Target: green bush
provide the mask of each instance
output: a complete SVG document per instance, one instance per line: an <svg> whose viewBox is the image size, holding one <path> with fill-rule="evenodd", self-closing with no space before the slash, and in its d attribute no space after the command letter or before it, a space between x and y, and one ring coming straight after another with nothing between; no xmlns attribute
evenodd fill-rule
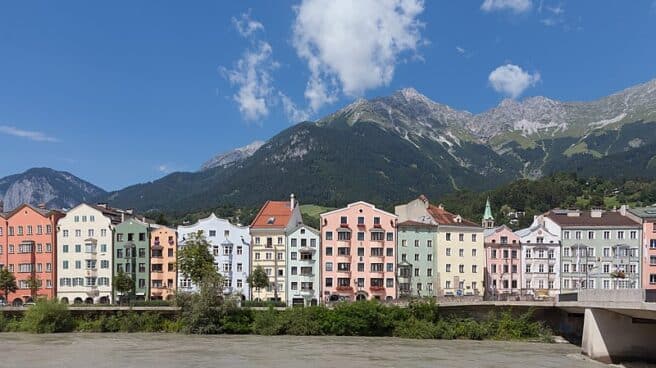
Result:
<svg viewBox="0 0 656 368"><path fill-rule="evenodd" d="M252 329L253 333L261 335L278 335L284 333L284 327L282 322L284 318L279 318L278 312L272 307L271 307L265 311L259 311L255 314L253 322L253 327Z"/></svg>
<svg viewBox="0 0 656 368"><path fill-rule="evenodd" d="M414 317L412 317L407 320L399 322L395 326L393 334L396 337L418 339L433 339L438 337L438 327L430 321L419 320Z"/></svg>
<svg viewBox="0 0 656 368"><path fill-rule="evenodd" d="M67 332L73 331L75 327L75 322L68 309L65 304L61 304L56 301L48 301L42 300L26 310L24 317L21 322L21 330L36 333L44 333Z"/></svg>

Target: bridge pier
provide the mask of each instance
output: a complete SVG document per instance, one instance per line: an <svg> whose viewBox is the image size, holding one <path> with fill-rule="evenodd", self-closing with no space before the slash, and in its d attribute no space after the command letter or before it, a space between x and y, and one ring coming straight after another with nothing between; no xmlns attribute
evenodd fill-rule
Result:
<svg viewBox="0 0 656 368"><path fill-rule="evenodd" d="M585 308L585 314L582 341L582 350L584 354L595 360L607 363L616 363L622 361L656 362L656 350L653 345L656 340L656 325L651 323L642 323L628 316L608 310L595 308Z"/></svg>

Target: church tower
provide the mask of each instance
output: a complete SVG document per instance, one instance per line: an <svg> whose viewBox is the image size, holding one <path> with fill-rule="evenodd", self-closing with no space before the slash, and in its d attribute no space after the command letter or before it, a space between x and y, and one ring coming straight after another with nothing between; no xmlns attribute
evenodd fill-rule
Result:
<svg viewBox="0 0 656 368"><path fill-rule="evenodd" d="M486 205L482 221L482 227L486 229L490 229L494 228L494 217L493 217L489 198L488 196L486 203Z"/></svg>

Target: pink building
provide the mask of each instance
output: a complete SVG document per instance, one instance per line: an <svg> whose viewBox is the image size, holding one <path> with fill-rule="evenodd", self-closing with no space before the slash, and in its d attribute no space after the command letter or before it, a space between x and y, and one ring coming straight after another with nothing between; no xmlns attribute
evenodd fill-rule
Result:
<svg viewBox="0 0 656 368"><path fill-rule="evenodd" d="M15 305L20 305L26 302L34 301L38 298L53 299L56 295L56 235L55 229L58 221L63 215L56 211L50 211L25 204L4 215L5 219L0 225L0 234L4 233L3 239L0 243L0 267L5 267L14 274L18 288L17 292L1 298Z"/></svg>
<svg viewBox="0 0 656 368"><path fill-rule="evenodd" d="M321 258L323 279L322 290L324 301L377 299L378 300L396 300L396 287L395 282L396 260L395 249L397 216L378 209L374 205L362 201L349 204L348 207L321 214L322 253Z"/></svg>
<svg viewBox="0 0 656 368"><path fill-rule="evenodd" d="M521 279L521 249L520 238L509 228L505 225L497 227L485 229L484 234L485 244L486 264L485 283L487 296L493 299L505 295L520 294L522 282Z"/></svg>
<svg viewBox="0 0 656 368"><path fill-rule="evenodd" d="M650 206L641 208L632 208L628 210L628 216L642 224L642 237L641 262L640 267L642 270L641 287L647 289L656 289L656 206Z"/></svg>

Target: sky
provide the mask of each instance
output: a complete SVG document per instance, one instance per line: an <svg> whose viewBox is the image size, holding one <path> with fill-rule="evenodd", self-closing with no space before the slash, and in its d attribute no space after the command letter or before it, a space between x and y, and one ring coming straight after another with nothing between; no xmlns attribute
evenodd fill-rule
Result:
<svg viewBox="0 0 656 368"><path fill-rule="evenodd" d="M257 140L265 140L300 121L320 119L357 99L388 95L401 88L412 87L435 101L476 113L490 109L506 98L520 99L538 95L569 101L593 100L656 77L656 0L614 1L486 0L456 1L388 0L200 1L70 1L3 2L0 6L0 177L43 166L70 172L109 191L152 180L176 171L195 171L210 157Z"/></svg>

